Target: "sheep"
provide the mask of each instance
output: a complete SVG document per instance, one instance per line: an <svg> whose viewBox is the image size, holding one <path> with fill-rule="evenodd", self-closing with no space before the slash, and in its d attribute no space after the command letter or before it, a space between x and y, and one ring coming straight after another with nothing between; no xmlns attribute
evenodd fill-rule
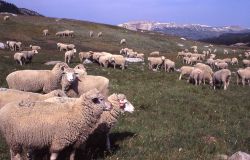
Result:
<svg viewBox="0 0 250 160"><path fill-rule="evenodd" d="M121 67L122 71L123 70L125 69L126 59L121 55L113 55L109 56L109 63L113 65L113 66L115 70L117 65Z"/></svg>
<svg viewBox="0 0 250 160"><path fill-rule="evenodd" d="M4 18L4 22L5 21L9 20L11 18L8 16L4 16L3 20Z"/></svg>
<svg viewBox="0 0 250 160"><path fill-rule="evenodd" d="M138 53L136 56L136 58L139 58L144 61L144 53Z"/></svg>
<svg viewBox="0 0 250 160"><path fill-rule="evenodd" d="M87 73L86 69L83 64L79 64L74 67L74 72L79 76L83 75L87 75Z"/></svg>
<svg viewBox="0 0 250 160"><path fill-rule="evenodd" d="M244 59L242 60L243 66L247 67L250 67L250 60Z"/></svg>
<svg viewBox="0 0 250 160"><path fill-rule="evenodd" d="M20 52L24 54L23 55L25 58L25 63L31 63L34 55L39 53L38 52L37 50L33 50L31 51L22 51Z"/></svg>
<svg viewBox="0 0 250 160"><path fill-rule="evenodd" d="M250 80L250 71L249 67L248 67L244 69L240 69L236 72L237 74L237 85L239 85L239 80L243 81L242 82L243 87L245 85L245 81L247 81L250 87L250 82L249 84Z"/></svg>
<svg viewBox="0 0 250 160"><path fill-rule="evenodd" d="M154 69L155 65L157 70L163 65L165 58L164 56L163 56L159 57L148 57L148 65L150 70Z"/></svg>
<svg viewBox="0 0 250 160"><path fill-rule="evenodd" d="M160 52L159 51L156 51L152 52L148 55L152 56L150 57L155 56L160 56Z"/></svg>
<svg viewBox="0 0 250 160"><path fill-rule="evenodd" d="M30 45L29 47L33 50L40 50L42 48L40 46L36 46Z"/></svg>
<svg viewBox="0 0 250 160"><path fill-rule="evenodd" d="M19 52L18 52L14 54L14 60L19 64L22 66L25 62L26 61L25 58L24 54Z"/></svg>
<svg viewBox="0 0 250 160"><path fill-rule="evenodd" d="M67 36L74 37L74 31L69 30L65 30L64 32L64 36Z"/></svg>
<svg viewBox="0 0 250 160"><path fill-rule="evenodd" d="M82 61L82 64L84 60L87 59L91 59L93 54L95 53L91 51L88 52L79 52L79 58L81 63Z"/></svg>
<svg viewBox="0 0 250 160"><path fill-rule="evenodd" d="M55 35L59 37L64 37L65 35L64 31L59 31L58 33L57 31Z"/></svg>
<svg viewBox="0 0 250 160"><path fill-rule="evenodd" d="M50 160L56 160L60 152L64 150L67 146L73 149L70 155L70 160L74 160L75 152L82 144L86 142L88 137L92 132L104 110L110 110L110 105L104 101L104 97L95 89L83 94L78 100L73 103L67 103L61 104L39 101L33 102L29 101L9 103L2 108L0 112L0 129L10 147L11 159L21 159L22 148L36 149L49 148L50 154Z"/></svg>
<svg viewBox="0 0 250 160"><path fill-rule="evenodd" d="M134 111L134 106L129 102L124 94L112 94L107 98L108 100L108 102L110 102L113 108L109 111L104 111L101 115L101 117L96 125L94 130L92 134L90 136L87 142L87 143L91 144L92 140L95 140L95 135L97 134L101 134L106 136L106 148L109 152L110 150L110 141L109 136L110 130L114 127L118 120L120 114L122 114L125 112L133 113Z"/></svg>
<svg viewBox="0 0 250 160"><path fill-rule="evenodd" d="M228 50L224 49L224 54L229 54Z"/></svg>
<svg viewBox="0 0 250 160"><path fill-rule="evenodd" d="M94 32L92 30L91 32L90 30L89 35L90 38L94 36Z"/></svg>
<svg viewBox="0 0 250 160"><path fill-rule="evenodd" d="M190 74L188 80L189 83L191 83L192 79L195 83L193 84L197 85L200 85L203 79L203 70L202 70L198 68L194 68Z"/></svg>
<svg viewBox="0 0 250 160"><path fill-rule="evenodd" d="M174 62L169 59L165 59L164 62L165 73L166 72L170 72L171 70L174 71L175 69L175 62Z"/></svg>
<svg viewBox="0 0 250 160"><path fill-rule="evenodd" d="M65 92L68 97L78 97L82 94L90 90L95 88L99 90L102 94L106 96L108 94L109 90L109 79L106 78L101 76L85 75L79 75L73 82L69 81L64 75L62 78L61 85Z"/></svg>
<svg viewBox="0 0 250 160"><path fill-rule="evenodd" d="M100 66L106 67L107 68L109 63L110 55L103 55L99 57L99 62Z"/></svg>
<svg viewBox="0 0 250 160"><path fill-rule="evenodd" d="M11 41L7 41L6 43L8 47L9 47L11 51L15 51L19 50L19 52L22 48L21 47L22 43L21 42Z"/></svg>
<svg viewBox="0 0 250 160"><path fill-rule="evenodd" d="M218 69L227 69L228 68L228 64L226 62L222 62L220 63L216 62L215 65Z"/></svg>
<svg viewBox="0 0 250 160"><path fill-rule="evenodd" d="M136 58L137 56L137 52L127 52L127 57L130 58Z"/></svg>
<svg viewBox="0 0 250 160"><path fill-rule="evenodd" d="M72 50L66 51L65 54L65 63L66 63L70 64L72 59L73 59L74 56L76 52L76 49L74 49Z"/></svg>
<svg viewBox="0 0 250 160"><path fill-rule="evenodd" d="M48 29L44 29L43 32L43 36L45 36L49 35L49 30Z"/></svg>
<svg viewBox="0 0 250 160"><path fill-rule="evenodd" d="M75 45L73 44L69 44L57 43L57 49L58 47L60 51L66 50L66 51L75 49Z"/></svg>
<svg viewBox="0 0 250 160"><path fill-rule="evenodd" d="M51 97L66 97L67 95L61 90L55 90L43 95L43 94L36 93L30 92L26 92L17 90L2 88L0 88L0 108L1 108L6 104L12 102L17 102L26 99L28 99L32 101L41 101L47 99Z"/></svg>
<svg viewBox="0 0 250 160"><path fill-rule="evenodd" d="M191 58L187 57L183 57L182 63L184 64L188 64L189 63L189 59Z"/></svg>
<svg viewBox="0 0 250 160"><path fill-rule="evenodd" d="M126 42L127 44L126 39L121 39L120 44L121 45L126 44Z"/></svg>
<svg viewBox="0 0 250 160"><path fill-rule="evenodd" d="M213 71L211 67L205 64L201 63L198 63L193 67L198 68L202 70L206 71L211 74L213 74Z"/></svg>
<svg viewBox="0 0 250 160"><path fill-rule="evenodd" d="M231 61L231 64L234 65L238 65L238 59L235 57L233 57Z"/></svg>
<svg viewBox="0 0 250 160"><path fill-rule="evenodd" d="M61 75L66 74L69 79L72 74L67 74L64 70L69 66L65 63L57 63L53 68L52 70L26 70L16 71L9 74L6 78L7 83L10 89L15 89L23 91L32 92L41 92L48 93L54 90L62 88L60 84L62 77L63 76Z"/></svg>
<svg viewBox="0 0 250 160"><path fill-rule="evenodd" d="M100 37L102 37L103 33L101 32L99 32L97 36Z"/></svg>
<svg viewBox="0 0 250 160"><path fill-rule="evenodd" d="M183 51L177 53L177 58L184 57L185 56L185 52Z"/></svg>
<svg viewBox="0 0 250 160"><path fill-rule="evenodd" d="M183 75L188 75L189 77L190 73L194 70L194 67L188 66L182 66L181 68L176 71L180 72L179 80L181 80Z"/></svg>
<svg viewBox="0 0 250 160"><path fill-rule="evenodd" d="M228 87L230 82L231 76L231 71L227 69L222 69L220 70L215 72L213 76L213 84L214 90L216 89L216 85L219 84L220 86L222 85L224 86L224 90L227 90Z"/></svg>
<svg viewBox="0 0 250 160"><path fill-rule="evenodd" d="M206 64L207 64L213 68L215 68L215 60L210 58L208 60L207 58Z"/></svg>
<svg viewBox="0 0 250 160"><path fill-rule="evenodd" d="M101 56L107 55L108 57L108 55L110 56L113 54L106 52L94 52L92 57L93 61L98 62L99 62L100 55Z"/></svg>
<svg viewBox="0 0 250 160"><path fill-rule="evenodd" d="M190 57L188 61L188 64L193 65L199 61L198 58L199 57Z"/></svg>

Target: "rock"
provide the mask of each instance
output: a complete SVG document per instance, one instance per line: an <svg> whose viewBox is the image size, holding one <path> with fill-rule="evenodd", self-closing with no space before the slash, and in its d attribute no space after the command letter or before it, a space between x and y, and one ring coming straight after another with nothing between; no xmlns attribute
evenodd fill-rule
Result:
<svg viewBox="0 0 250 160"><path fill-rule="evenodd" d="M143 62L143 60L139 58L126 58L126 61L129 62L135 63L139 62Z"/></svg>
<svg viewBox="0 0 250 160"><path fill-rule="evenodd" d="M85 59L83 63L84 64L89 64L93 63L93 62L87 59Z"/></svg>
<svg viewBox="0 0 250 160"><path fill-rule="evenodd" d="M62 62L60 61L48 61L50 62L46 62L45 65L57 65L55 64Z"/></svg>
<svg viewBox="0 0 250 160"><path fill-rule="evenodd" d="M227 159L230 160L250 160L250 155L244 152L238 151L240 152L237 152Z"/></svg>
<svg viewBox="0 0 250 160"><path fill-rule="evenodd" d="M0 49L5 49L6 47L4 43L0 42Z"/></svg>

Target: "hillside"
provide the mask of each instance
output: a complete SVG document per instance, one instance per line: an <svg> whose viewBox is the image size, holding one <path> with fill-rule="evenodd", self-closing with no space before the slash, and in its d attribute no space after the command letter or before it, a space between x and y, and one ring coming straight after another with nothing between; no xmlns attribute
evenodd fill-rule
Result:
<svg viewBox="0 0 250 160"><path fill-rule="evenodd" d="M141 21L135 22L129 22L118 25L118 26L132 30L145 30L158 32L173 35L195 40L204 39L215 37L217 37L223 34L228 33L241 33L250 32L250 29L245 28L238 26L231 26L215 27L206 25L194 24L186 24L166 23L155 22Z"/></svg>
<svg viewBox="0 0 250 160"><path fill-rule="evenodd" d="M42 15L34 11L24 8L19 8L15 5L11 3L5 2L7 1L0 0L0 13L7 13L18 14L22 15L37 16L42 16Z"/></svg>
<svg viewBox="0 0 250 160"><path fill-rule="evenodd" d="M250 145L250 130L249 126L250 120L250 103L249 98L250 92L249 87L237 86L235 76L232 77L232 81L227 91L219 90L213 90L209 85L199 86L195 86L187 84L186 80L177 81L179 73L164 73L163 71L155 72L148 70L147 63L129 64L127 69L123 71L118 69L108 68L102 68L96 64L86 64L88 75L98 75L107 77L110 81L110 93L124 93L136 109L135 113L122 115L116 127L112 130L111 135L112 152L108 153L103 147L104 143L96 137L97 140L101 145L94 146L88 149L85 154L79 153L77 160L88 159L103 159L112 160L123 159L136 160L140 159L151 160L165 160L169 159L174 160L198 159L207 160L213 159L216 154L224 154L231 155L239 150L249 152ZM207 43L186 40L182 40L178 37L148 31L142 32L137 32L114 26L74 20L64 19L57 19L44 17L22 16L10 17L10 21L3 21L3 15L0 15L0 42L4 42L8 40L15 40L23 42L25 51L30 44L42 46L42 50L34 58L32 63L24 66L20 66L15 63L13 59L14 52L7 50L0 50L0 87L7 87L5 79L8 74L16 70L31 69L50 69L53 67L44 65L45 62L52 60L64 60L64 52L59 52L56 46L56 42L75 43L77 50L77 54L81 51L104 51L119 55L119 50L123 47L133 48L136 52L144 52L147 56L150 52L158 50L166 57L175 61L178 69L182 65L181 60L176 58L177 52L194 45L198 45L200 53L209 44ZM0 138L0 160L9 160L9 151L3 138ZM54 36L56 32L65 29L74 30L76 34L74 38L59 38ZM226 58L223 54L223 49L226 48L230 51L235 48L218 45L213 47L218 49L218 58ZM42 37L42 31L45 27L49 29L50 33L49 37ZM126 38L127 42L127 46L121 46L119 43L122 38ZM79 63L78 54L70 66L72 67ZM215 142L209 143L205 140L208 137L215 137ZM89 34L90 29L94 31L94 37L90 39ZM99 31L103 31L103 37L99 38L96 36ZM233 71L242 66L242 64L239 66L229 68ZM237 49L237 54L245 51ZM229 53L229 57L238 56ZM177 45L184 44L183 48Z"/></svg>

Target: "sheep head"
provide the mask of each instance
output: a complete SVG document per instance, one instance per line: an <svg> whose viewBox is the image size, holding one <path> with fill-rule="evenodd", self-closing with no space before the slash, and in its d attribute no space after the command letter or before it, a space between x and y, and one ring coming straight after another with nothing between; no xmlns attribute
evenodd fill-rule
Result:
<svg viewBox="0 0 250 160"><path fill-rule="evenodd" d="M108 101L112 104L114 108L118 108L122 111L120 112L128 112L132 113L134 110L134 106L129 102L124 94L112 94L112 95L108 97Z"/></svg>

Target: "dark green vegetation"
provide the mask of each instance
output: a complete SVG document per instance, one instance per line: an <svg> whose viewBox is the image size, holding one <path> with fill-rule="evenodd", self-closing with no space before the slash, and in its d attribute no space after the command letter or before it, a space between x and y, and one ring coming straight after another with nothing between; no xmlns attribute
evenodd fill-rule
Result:
<svg viewBox="0 0 250 160"><path fill-rule="evenodd" d="M92 159L127 159L131 160L148 159L152 160L169 159L174 160L213 159L214 155L219 154L226 154L230 155L239 150L249 152L250 150L250 101L249 99L250 91L249 87L236 86L234 77L227 91L219 90L214 91L208 85L196 87L190 84L187 84L185 80L177 81L178 73L153 72L148 70L145 64L130 64L127 70L113 70L112 68L104 69L95 64L86 65L88 74L93 75L101 75L110 79L110 93L117 92L125 93L136 109L134 114L122 116L119 123L113 131L111 137L113 153L109 154L101 149L96 148L92 154ZM77 51L106 51L114 54L118 54L121 47L119 43L122 38L126 38L128 43L127 47L132 48L136 51L147 54L153 51L158 50L162 52L166 57L178 62L178 67L181 65L180 60L176 60L177 52L182 49L177 47L176 42L181 43L189 47L193 45L203 46L208 44L189 41L181 41L178 37L166 36L155 33L141 33L129 31L117 27L70 20L61 20L57 22L53 19L38 17L11 17L10 21L4 22L0 16L0 41L13 40L22 41L26 47L30 44L39 45L43 48L39 54L34 57L33 63L21 67L13 62L13 52L4 50L0 50L0 86L7 87L5 79L8 74L16 70L25 69L49 69L53 68L42 64L50 60L63 60L64 52L59 52L56 48L56 43L61 42L74 43L77 47ZM56 38L54 35L56 31L64 30L65 29L75 30L76 34L76 38ZM9 159L9 153L8 148L5 144L2 137L0 140L0 159L5 160ZM216 143L206 143L203 139L208 136L212 136L216 138ZM42 37L42 29L49 28L51 35L47 37ZM89 38L89 31L92 30L96 33L94 38ZM99 31L103 31L103 37L98 39L96 35ZM225 46L215 46L221 54ZM71 66L76 65L79 61L77 56Z"/></svg>

